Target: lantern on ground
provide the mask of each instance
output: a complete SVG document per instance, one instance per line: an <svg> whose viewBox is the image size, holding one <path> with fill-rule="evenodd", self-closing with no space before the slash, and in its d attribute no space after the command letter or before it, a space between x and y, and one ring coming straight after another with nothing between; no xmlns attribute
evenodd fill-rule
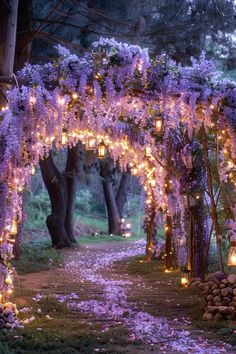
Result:
<svg viewBox="0 0 236 354"><path fill-rule="evenodd" d="M86 141L85 148L87 150L94 150L96 149L97 141L96 143L96 138L92 137L88 137Z"/></svg>
<svg viewBox="0 0 236 354"><path fill-rule="evenodd" d="M151 146L147 145L149 146L146 146L145 151L145 156L147 157L151 157L152 155L152 150Z"/></svg>
<svg viewBox="0 0 236 354"><path fill-rule="evenodd" d="M181 268L181 277L180 282L181 286L187 287L189 283L190 277L190 270L189 270L186 268Z"/></svg>
<svg viewBox="0 0 236 354"><path fill-rule="evenodd" d="M163 118L160 116L156 116L158 117L155 117L154 123L155 131L157 134L161 134L163 131Z"/></svg>
<svg viewBox="0 0 236 354"><path fill-rule="evenodd" d="M103 140L102 141L98 146L98 148L97 157L100 158L105 158L107 150L107 148Z"/></svg>
<svg viewBox="0 0 236 354"><path fill-rule="evenodd" d="M230 247L228 256L227 265L230 266L236 266L236 242L235 237L233 241L232 239L230 242Z"/></svg>

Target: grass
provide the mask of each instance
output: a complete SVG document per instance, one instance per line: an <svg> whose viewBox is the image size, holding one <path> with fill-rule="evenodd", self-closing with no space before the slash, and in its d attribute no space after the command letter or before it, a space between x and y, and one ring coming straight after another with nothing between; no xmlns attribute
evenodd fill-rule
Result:
<svg viewBox="0 0 236 354"><path fill-rule="evenodd" d="M23 331L15 331L11 333L4 334L0 332L0 353L29 354L42 354L46 353L61 354L70 354L79 353L88 354L95 353L94 349L99 349L101 352L104 347L104 353L136 353L135 348L141 344L137 341L132 343L132 350L128 336L129 334L126 328L119 326L114 326L107 331L103 331L104 325L103 323L92 321L92 318L86 321L79 314L68 311L65 305L59 303L53 298L44 298L39 304L31 303L33 309L32 313L23 316L28 317L33 315L37 318L26 326ZM37 313L37 308L41 308L41 314ZM46 314L50 316L51 320L46 318Z"/></svg>
<svg viewBox="0 0 236 354"><path fill-rule="evenodd" d="M20 259L17 261L12 261L16 269L18 274L24 274L43 271L48 270L54 266L59 266L63 265L63 253L59 250L54 249L50 246L50 242L44 239L39 241L29 241L23 244L22 246Z"/></svg>
<svg viewBox="0 0 236 354"><path fill-rule="evenodd" d="M113 242L132 242L136 240L139 240L143 238L142 236L131 236L130 238L126 238L121 236L115 235L111 236L106 234L101 234L103 235L97 234L99 235L93 236L89 235L77 238L79 244L97 244Z"/></svg>
<svg viewBox="0 0 236 354"><path fill-rule="evenodd" d="M77 217L76 221L80 223L85 225L94 227L104 232L106 232L107 228L107 221L106 219L88 216L79 215L81 216Z"/></svg>
<svg viewBox="0 0 236 354"><path fill-rule="evenodd" d="M218 340L227 341L232 345L236 345L236 336L233 332L235 328L236 323L225 321L221 322L209 321L203 321L202 317L204 302L204 297L202 293L199 289L184 288L179 285L180 274L179 271L173 271L170 273L164 273L164 263L159 261L146 262L145 257L135 257L126 262L119 262L116 270L122 272L127 273L135 278L141 276L141 281L148 290L143 293L143 289L136 288L136 290L129 298L130 301L134 301L142 309L155 316L162 316L170 320L177 318L190 317L192 330L200 330L204 331L204 335L211 341Z"/></svg>

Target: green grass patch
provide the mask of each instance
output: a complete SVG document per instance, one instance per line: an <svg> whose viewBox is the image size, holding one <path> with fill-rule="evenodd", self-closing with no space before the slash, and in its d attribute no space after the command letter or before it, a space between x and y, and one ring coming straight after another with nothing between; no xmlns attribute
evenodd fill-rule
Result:
<svg viewBox="0 0 236 354"><path fill-rule="evenodd" d="M129 300L135 302L142 309L155 316L164 317L170 320L189 317L191 321L191 328L204 331L204 335L211 341L218 340L227 341L232 345L236 345L236 336L233 332L235 328L235 323L228 321L217 322L213 321L203 321L202 318L204 303L204 294L198 289L185 288L180 286L180 271L173 271L169 273L165 273L164 262L158 261L147 262L145 257L134 257L127 262L123 261L118 263L117 271L127 273L137 279L137 276L141 276L141 282L147 290L145 291L136 287L134 292L130 295ZM181 325L176 325L182 329L186 329L185 327L181 328Z"/></svg>
<svg viewBox="0 0 236 354"><path fill-rule="evenodd" d="M80 313L69 311L64 304L58 303L54 298L48 297L37 303L30 304L33 308L32 313L23 316L23 318L34 315L36 319L26 326L24 330L18 330L11 333L4 334L0 332L0 340L1 344L0 349L4 348L9 351L0 353L35 354L53 353L54 354L87 354L96 353L95 349L99 349L99 351L111 354L120 353L136 353L136 348L138 349L141 344L138 340L131 343L128 338L129 334L127 329L122 326L113 326L106 331L103 330L107 323L96 321L91 317L86 320ZM36 312L40 307L41 313ZM48 314L51 319L45 318Z"/></svg>
<svg viewBox="0 0 236 354"><path fill-rule="evenodd" d="M136 240L139 240L143 238L142 236L131 236L130 238L126 238L121 236L115 235L111 236L106 234L99 234L95 236L88 235L88 236L79 237L77 238L78 244L97 244L113 242L132 242Z"/></svg>
<svg viewBox="0 0 236 354"><path fill-rule="evenodd" d="M44 241L30 241L22 245L21 254L19 261L13 261L14 265L16 269L18 274L24 274L48 270L52 267L59 266L63 265L63 255L62 251L54 249L50 245L49 241L42 240Z"/></svg>

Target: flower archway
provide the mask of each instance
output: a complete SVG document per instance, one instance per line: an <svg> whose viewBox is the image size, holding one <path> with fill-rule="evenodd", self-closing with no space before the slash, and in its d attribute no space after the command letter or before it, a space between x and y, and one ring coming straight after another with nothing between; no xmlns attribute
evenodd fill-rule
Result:
<svg viewBox="0 0 236 354"><path fill-rule="evenodd" d="M107 148L114 160L118 160L122 169L131 168L132 173L137 174L146 191L146 224L151 226L156 211L162 209L169 218L178 217L178 227L175 236L175 241L182 253L186 241L185 204L187 195L188 203L193 199L197 203L203 192L193 191L196 180L188 178L188 184L182 181L188 176L194 162L194 136L201 134L203 143L208 144L205 138L208 133L216 140L219 157L219 173L222 183L235 178L236 141L235 132L236 84L228 80L220 80L213 62L201 58L199 62L193 61L191 67L182 67L164 56L150 60L146 49L102 38L99 42L94 43L93 49L79 58L64 48L58 47L59 58L51 63L40 65L26 65L18 75L20 86L8 92L9 106L2 109L3 121L0 128L1 146L0 175L1 212L0 221L0 255L1 259L0 274L0 283L1 295L5 300L12 292L12 272L11 263L13 243L22 219L22 192L29 183L36 164L47 155L54 145L57 149L73 146L81 140L87 148L99 148L102 158ZM212 196L210 194L211 213L215 212ZM171 246L169 242L165 252L171 253ZM217 218L214 223L217 235ZM167 236L170 225L166 224ZM152 230L146 227L151 235ZM220 237L218 241L220 247Z"/></svg>

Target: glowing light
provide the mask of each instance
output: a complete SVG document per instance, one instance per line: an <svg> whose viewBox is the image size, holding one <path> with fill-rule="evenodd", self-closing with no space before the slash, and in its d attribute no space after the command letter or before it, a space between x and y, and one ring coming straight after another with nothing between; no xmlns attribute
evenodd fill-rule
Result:
<svg viewBox="0 0 236 354"><path fill-rule="evenodd" d="M162 117L159 116L155 118L154 124L155 128L155 132L159 134L162 133L163 129L163 121Z"/></svg>
<svg viewBox="0 0 236 354"><path fill-rule="evenodd" d="M152 155L152 150L151 146L146 146L145 151L145 156L147 157L151 157Z"/></svg>
<svg viewBox="0 0 236 354"><path fill-rule="evenodd" d="M138 170L135 166L134 169L133 167L131 171L134 176L136 176L138 174Z"/></svg>
<svg viewBox="0 0 236 354"><path fill-rule="evenodd" d="M181 285L183 286L187 286L189 282L187 278L185 277L181 277Z"/></svg>
<svg viewBox="0 0 236 354"><path fill-rule="evenodd" d="M65 103L65 98L63 97L58 97L57 101L60 106L63 106Z"/></svg>
<svg viewBox="0 0 236 354"><path fill-rule="evenodd" d="M88 137L87 141L86 139L85 149L88 150L95 150L96 148L97 143L96 138L92 137Z"/></svg>
<svg viewBox="0 0 236 354"><path fill-rule="evenodd" d="M9 296L12 295L13 291L12 289L8 289L7 292L7 293Z"/></svg>
<svg viewBox="0 0 236 354"><path fill-rule="evenodd" d="M73 93L72 96L73 99L77 99L78 98L78 94L77 93Z"/></svg>
<svg viewBox="0 0 236 354"><path fill-rule="evenodd" d="M228 256L227 265L230 266L236 266L236 242L231 242L230 245L230 247Z"/></svg>
<svg viewBox="0 0 236 354"><path fill-rule="evenodd" d="M32 166L30 172L31 175L34 175L35 173L35 166Z"/></svg>
<svg viewBox="0 0 236 354"><path fill-rule="evenodd" d="M30 99L30 101L31 105L35 105L36 101L36 97L35 96L31 96Z"/></svg>
<svg viewBox="0 0 236 354"><path fill-rule="evenodd" d="M63 145L67 145L68 141L68 139L67 130L65 129L62 130L61 140L61 144Z"/></svg>
<svg viewBox="0 0 236 354"><path fill-rule="evenodd" d="M98 146L98 148L97 157L100 158L104 158L106 156L107 148L103 140L102 141Z"/></svg>
<svg viewBox="0 0 236 354"><path fill-rule="evenodd" d="M8 231L10 235L14 236L17 235L18 231L18 223L16 219L13 219L12 224L6 227L6 231Z"/></svg>
<svg viewBox="0 0 236 354"><path fill-rule="evenodd" d="M151 179L150 181L149 179L149 183L151 187L151 188L155 188L156 186L156 180L155 179Z"/></svg>
<svg viewBox="0 0 236 354"><path fill-rule="evenodd" d="M8 274L5 280L5 283L8 285L12 285L12 279L10 275Z"/></svg>

